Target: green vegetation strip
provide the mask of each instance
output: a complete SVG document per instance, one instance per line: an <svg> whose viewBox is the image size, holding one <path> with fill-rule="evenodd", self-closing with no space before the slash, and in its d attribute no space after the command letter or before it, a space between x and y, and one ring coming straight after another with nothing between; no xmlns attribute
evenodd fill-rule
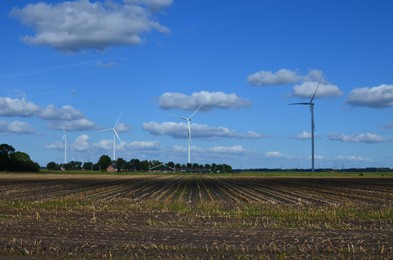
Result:
<svg viewBox="0 0 393 260"><path fill-rule="evenodd" d="M346 205L338 206L329 206L277 205L258 203L249 203L245 205L227 206L217 202L203 202L195 204L149 200L138 202L126 199L116 199L109 201L100 200L96 201L87 199L64 198L38 201L16 200L0 200L0 220L14 219L18 216L35 213L52 220L57 221L52 215L62 213L70 213L74 212L89 216L102 212L120 220L134 214L159 215L170 215L170 225L180 226L184 225L191 226L195 224L199 225L226 226L243 228L248 227L279 228L329 229L337 229L341 230L352 229L377 229L383 227L389 230L393 230L393 208L389 207L377 208ZM150 222L149 225L167 225L165 218L158 222Z"/></svg>

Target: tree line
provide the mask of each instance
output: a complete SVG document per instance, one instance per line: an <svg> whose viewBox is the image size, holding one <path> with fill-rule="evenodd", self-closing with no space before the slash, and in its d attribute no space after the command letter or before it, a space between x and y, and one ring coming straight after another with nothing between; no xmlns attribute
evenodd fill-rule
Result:
<svg viewBox="0 0 393 260"><path fill-rule="evenodd" d="M0 171L23 172L39 172L40 168L39 164L31 160L30 156L25 153L20 151L16 151L11 145L5 144L0 144Z"/></svg>
<svg viewBox="0 0 393 260"><path fill-rule="evenodd" d="M116 161L112 161L110 157L106 155L102 155L96 163L91 162L87 162L71 161L65 164L59 164L55 162L50 162L46 165L48 170L75 170L98 171L106 171L111 164L118 172L136 172L159 171L174 171L197 172L227 173L232 172L232 166L225 164L202 164L192 163L183 164L172 162L163 163L163 162L156 160L146 160L132 159L128 161L122 158L118 158Z"/></svg>

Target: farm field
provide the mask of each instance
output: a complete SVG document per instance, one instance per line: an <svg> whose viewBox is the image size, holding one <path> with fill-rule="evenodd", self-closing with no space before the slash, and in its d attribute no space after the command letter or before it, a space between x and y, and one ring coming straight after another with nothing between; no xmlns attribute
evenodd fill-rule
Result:
<svg viewBox="0 0 393 260"><path fill-rule="evenodd" d="M134 258L138 259L153 258L223 258L247 259L308 258L393 259L393 178L349 177L275 177L220 175L124 175L8 174L0 174L0 257L9 256L55 257L62 258Z"/></svg>

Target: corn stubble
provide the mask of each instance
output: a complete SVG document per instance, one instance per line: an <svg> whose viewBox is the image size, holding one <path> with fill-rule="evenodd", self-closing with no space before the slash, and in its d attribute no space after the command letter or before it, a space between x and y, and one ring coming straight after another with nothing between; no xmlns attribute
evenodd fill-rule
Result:
<svg viewBox="0 0 393 260"><path fill-rule="evenodd" d="M21 256L75 258L152 258L207 259L211 258L272 259L335 258L374 259L393 259L393 180L389 178L378 179L344 178L269 178L253 177L186 175L160 176L156 176L100 177L94 176L89 178L74 176L69 178L53 176L26 180L0 177L0 256Z"/></svg>

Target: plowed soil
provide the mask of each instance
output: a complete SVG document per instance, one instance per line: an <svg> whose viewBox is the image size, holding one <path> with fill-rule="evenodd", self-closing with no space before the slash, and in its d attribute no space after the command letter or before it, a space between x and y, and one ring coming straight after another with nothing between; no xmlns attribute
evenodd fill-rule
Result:
<svg viewBox="0 0 393 260"><path fill-rule="evenodd" d="M146 258L157 259L189 258L256 259L295 259L314 258L393 259L393 178L290 178L184 175L129 175L125 176L77 175L66 175L0 174L0 257L114 258L119 259Z"/></svg>

